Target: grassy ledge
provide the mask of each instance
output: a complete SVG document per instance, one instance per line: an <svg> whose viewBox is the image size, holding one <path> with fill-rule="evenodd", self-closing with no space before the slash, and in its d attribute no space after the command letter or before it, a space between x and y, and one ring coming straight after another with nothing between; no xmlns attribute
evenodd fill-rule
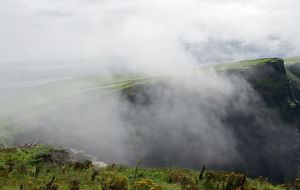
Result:
<svg viewBox="0 0 300 190"><path fill-rule="evenodd" d="M245 174L224 172L219 172L206 170L198 171L181 168L143 168L138 165L133 168L113 164L103 167L98 167L94 165L89 161L69 161L65 163L59 162L59 159L53 157L53 152L61 151L48 147L39 145L34 147L20 148L15 147L11 148L0 148L0 190L22 189L39 190L96 190L96 189L103 190L189 190L212 189L241 189L258 190L262 189L267 190L281 190L292 187L289 184L276 186L271 184L265 178L250 179ZM300 188L300 183L295 183L293 188Z"/></svg>

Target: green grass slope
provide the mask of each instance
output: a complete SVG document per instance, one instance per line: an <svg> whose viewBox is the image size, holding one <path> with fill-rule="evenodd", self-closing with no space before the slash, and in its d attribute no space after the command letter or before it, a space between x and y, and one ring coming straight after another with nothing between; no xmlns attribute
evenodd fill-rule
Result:
<svg viewBox="0 0 300 190"><path fill-rule="evenodd" d="M31 87L33 86L17 89L7 89L1 90L1 95L6 96L5 101L0 99L0 144L11 144L10 137L16 133L24 130L22 127L22 123L29 121L46 113L52 112L64 105L66 105L75 101L81 100L92 97L90 94L95 93L100 96L107 95L123 89L130 88L136 85L144 83L150 80L155 80L154 78L138 76L139 75L125 75L121 76L117 75L108 77L94 76L66 79L48 83L43 85Z"/></svg>
<svg viewBox="0 0 300 190"><path fill-rule="evenodd" d="M218 64L212 67L218 71L227 71L232 70L236 71L250 68L254 66L261 65L276 59L277 58L263 58L259 59L251 60L246 60L238 62L232 63L222 64Z"/></svg>
<svg viewBox="0 0 300 190"><path fill-rule="evenodd" d="M238 173L220 172L212 171L208 170L198 171L181 168L143 168L141 162L134 168L111 164L105 167L96 167L89 161L78 162L72 161L65 163L60 163L58 158L53 158L53 152L62 151L43 146L37 146L29 148L4 148L0 149L0 190L24 189L37 190L41 189L44 190L76 190L80 189L85 190L141 190L189 190L212 189L219 189L272 190L281 190L292 186L288 184L275 186L271 184L265 178L249 179L246 175ZM295 183L294 188L300 188L299 184Z"/></svg>

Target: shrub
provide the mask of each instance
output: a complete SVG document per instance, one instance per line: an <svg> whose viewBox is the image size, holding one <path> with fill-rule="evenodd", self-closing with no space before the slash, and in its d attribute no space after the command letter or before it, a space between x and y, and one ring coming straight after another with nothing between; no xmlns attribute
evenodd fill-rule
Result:
<svg viewBox="0 0 300 190"><path fill-rule="evenodd" d="M245 174L235 173L219 172L207 171L205 175L205 185L208 186L212 183L222 183L224 187L225 186L232 186L234 189L243 187L245 184L247 179ZM259 179L258 181L260 181Z"/></svg>
<svg viewBox="0 0 300 190"><path fill-rule="evenodd" d="M300 190L300 178L297 178L295 181L294 186L296 190Z"/></svg>
<svg viewBox="0 0 300 190"><path fill-rule="evenodd" d="M94 170L91 176L91 181L95 181L96 178L99 174L100 173L96 170Z"/></svg>
<svg viewBox="0 0 300 190"><path fill-rule="evenodd" d="M111 190L127 190L128 188L128 181L127 177L119 175L118 175L114 177L109 187L110 187Z"/></svg>
<svg viewBox="0 0 300 190"><path fill-rule="evenodd" d="M178 171L171 172L167 177L167 181L170 183L176 183L180 184L181 188L181 189L186 190L198 190L199 188L197 184L197 180L192 175L187 172L182 170L178 170Z"/></svg>
<svg viewBox="0 0 300 190"><path fill-rule="evenodd" d="M54 183L55 179L55 175L50 182L46 184L46 186L40 189L45 190L58 190L58 186Z"/></svg>
<svg viewBox="0 0 300 190"><path fill-rule="evenodd" d="M75 170L84 170L89 168L92 167L92 162L88 160L87 160L83 162L75 161L77 162L72 162L68 164L69 166L70 167L71 167Z"/></svg>
<svg viewBox="0 0 300 190"><path fill-rule="evenodd" d="M70 183L70 190L79 190L80 188L80 182L77 180L71 180Z"/></svg>
<svg viewBox="0 0 300 190"><path fill-rule="evenodd" d="M175 172L171 172L167 177L167 181L170 183L180 183L180 182L182 179L184 175L185 174L181 171L173 171Z"/></svg>
<svg viewBox="0 0 300 190"><path fill-rule="evenodd" d="M143 179L139 179L138 181L134 182L133 187L134 190L162 190L162 186L159 185L155 183L151 180L149 179L145 179L145 178Z"/></svg>
<svg viewBox="0 0 300 190"><path fill-rule="evenodd" d="M197 184L193 179L193 178L187 175L185 175L181 178L180 182L181 188L183 190L198 190L199 188Z"/></svg>
<svg viewBox="0 0 300 190"><path fill-rule="evenodd" d="M127 190L128 188L128 181L127 177L120 175L116 172L110 171L102 171L99 176L98 179L100 183L101 187L102 190Z"/></svg>

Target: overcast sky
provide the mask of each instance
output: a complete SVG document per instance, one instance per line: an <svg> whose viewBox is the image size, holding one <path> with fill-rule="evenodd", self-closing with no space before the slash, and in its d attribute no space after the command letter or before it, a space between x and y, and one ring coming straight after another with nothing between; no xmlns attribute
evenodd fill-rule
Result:
<svg viewBox="0 0 300 190"><path fill-rule="evenodd" d="M263 57L286 57L300 54L300 0L294 0L157 0L0 0L0 61L2 72L8 73L4 69L20 68L56 71L65 68L78 72L107 70L156 71L186 64L198 64Z"/></svg>

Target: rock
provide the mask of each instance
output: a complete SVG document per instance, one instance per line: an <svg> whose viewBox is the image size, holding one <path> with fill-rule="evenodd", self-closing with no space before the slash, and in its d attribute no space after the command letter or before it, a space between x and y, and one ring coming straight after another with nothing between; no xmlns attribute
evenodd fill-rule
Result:
<svg viewBox="0 0 300 190"><path fill-rule="evenodd" d="M105 167L108 165L106 163L97 161L93 161L95 162L92 162L92 164L94 167L101 168Z"/></svg>

